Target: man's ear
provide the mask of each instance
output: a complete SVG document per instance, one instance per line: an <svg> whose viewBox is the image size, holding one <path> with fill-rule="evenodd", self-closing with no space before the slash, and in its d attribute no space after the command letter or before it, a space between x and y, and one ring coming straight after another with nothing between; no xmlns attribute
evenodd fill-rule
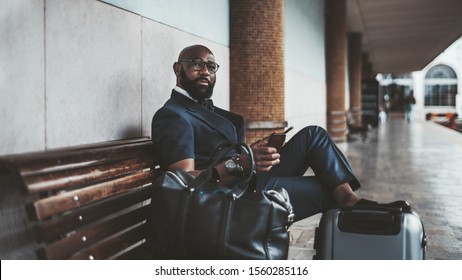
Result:
<svg viewBox="0 0 462 280"><path fill-rule="evenodd" d="M181 64L177 62L176 61L173 65L173 69L176 76L179 77L180 77L181 69Z"/></svg>

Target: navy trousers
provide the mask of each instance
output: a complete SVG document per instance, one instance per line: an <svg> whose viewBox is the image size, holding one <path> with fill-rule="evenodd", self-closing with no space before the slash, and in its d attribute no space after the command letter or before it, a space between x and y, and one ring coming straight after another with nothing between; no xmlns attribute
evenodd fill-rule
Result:
<svg viewBox="0 0 462 280"><path fill-rule="evenodd" d="M288 141L282 148L280 152L281 157L278 165L273 167L270 171L257 173L257 188L261 190L266 190L278 187L282 187L286 189L290 196L291 202L294 208L295 220L300 220L325 211L334 206L335 202L332 192L335 187L348 181L354 191L361 186L353 173L351 166L343 154L338 148L329 135L323 128L316 126L308 126L301 130ZM310 167L314 172L315 176L303 176Z"/></svg>

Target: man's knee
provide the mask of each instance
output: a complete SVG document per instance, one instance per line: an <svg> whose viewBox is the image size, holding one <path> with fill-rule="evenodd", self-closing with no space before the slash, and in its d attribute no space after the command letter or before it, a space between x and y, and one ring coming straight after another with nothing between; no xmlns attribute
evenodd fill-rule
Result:
<svg viewBox="0 0 462 280"><path fill-rule="evenodd" d="M303 128L305 129L312 132L317 133L327 133L327 132L323 127L316 125L310 125Z"/></svg>
<svg viewBox="0 0 462 280"><path fill-rule="evenodd" d="M323 128L319 126L315 125L310 125L301 130L311 138L314 137L320 137L318 136L325 137L330 137L327 131Z"/></svg>

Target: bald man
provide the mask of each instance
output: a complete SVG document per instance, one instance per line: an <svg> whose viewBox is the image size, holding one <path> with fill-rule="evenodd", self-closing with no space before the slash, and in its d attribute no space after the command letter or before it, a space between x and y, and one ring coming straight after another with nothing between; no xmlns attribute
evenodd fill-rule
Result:
<svg viewBox="0 0 462 280"><path fill-rule="evenodd" d="M179 55L178 59L173 65L173 70L176 76L176 86L173 90L170 99L155 114L152 121L152 140L163 169L168 170L182 169L196 175L206 168L214 148L224 140L243 143L245 134L244 121L241 116L214 106L211 101L219 67L211 50L201 45L194 45L185 48ZM302 129L285 144L279 152L274 148L267 145L267 139L260 140L250 145L254 156L257 169L256 178L257 189L271 189L282 186L288 191L297 221L318 213L327 211L331 206L351 206L362 200L353 191L361 186L355 177L347 160L323 128L316 126L309 126ZM249 171L243 156L231 151L226 159L215 167L215 176L224 185L236 178ZM309 166L314 172L316 176L304 176Z"/></svg>

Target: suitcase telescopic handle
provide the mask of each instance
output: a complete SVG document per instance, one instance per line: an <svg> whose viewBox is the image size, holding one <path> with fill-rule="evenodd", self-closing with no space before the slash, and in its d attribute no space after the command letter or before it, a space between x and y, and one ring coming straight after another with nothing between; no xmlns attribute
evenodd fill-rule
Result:
<svg viewBox="0 0 462 280"><path fill-rule="evenodd" d="M407 201L403 200L399 200L388 203L374 204L364 204L351 206L341 207L341 209L348 210L370 210L385 211L393 213L411 212L411 206Z"/></svg>
<svg viewBox="0 0 462 280"><path fill-rule="evenodd" d="M400 213L383 212L375 211L341 211L339 214L338 227L340 231L361 234L386 235L395 235L399 233L401 229Z"/></svg>

